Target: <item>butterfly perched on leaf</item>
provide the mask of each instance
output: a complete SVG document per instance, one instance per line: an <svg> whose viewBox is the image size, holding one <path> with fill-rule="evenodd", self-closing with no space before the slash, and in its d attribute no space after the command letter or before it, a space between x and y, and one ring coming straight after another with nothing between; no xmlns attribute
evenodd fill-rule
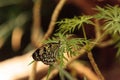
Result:
<svg viewBox="0 0 120 80"><path fill-rule="evenodd" d="M56 62L56 58L58 53L58 51L60 47L60 42L56 43L55 42L51 42L51 43L44 44L44 45L37 49L36 50L32 55L33 59L36 61L41 61L45 64L50 65L54 64Z"/></svg>

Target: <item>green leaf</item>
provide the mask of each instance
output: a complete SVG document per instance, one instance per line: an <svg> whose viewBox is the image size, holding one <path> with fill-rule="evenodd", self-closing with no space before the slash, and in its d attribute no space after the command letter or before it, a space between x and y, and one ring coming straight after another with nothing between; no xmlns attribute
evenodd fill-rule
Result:
<svg viewBox="0 0 120 80"><path fill-rule="evenodd" d="M48 80L48 78L50 74L50 73L52 70L54 66L52 65L50 65L48 71L47 75L47 79L45 80Z"/></svg>
<svg viewBox="0 0 120 80"><path fill-rule="evenodd" d="M120 57L120 39L119 41L115 47L117 48L117 52L116 57Z"/></svg>
<svg viewBox="0 0 120 80"><path fill-rule="evenodd" d="M88 44L90 41L83 38L76 38L68 39L68 36L66 35L61 34L59 33L60 34L55 34L55 37L47 40L46 43L58 42L56 43L60 42L60 46L58 51L59 52L55 54L58 55L56 57L59 62L57 62L64 66L64 60L68 61L67 60L67 58L63 55L66 54L69 56L75 56L77 53L78 55L77 50L81 49L84 45Z"/></svg>
<svg viewBox="0 0 120 80"><path fill-rule="evenodd" d="M65 80L64 76L69 80L75 80L75 78L73 77L65 70L60 66L56 65L54 65L59 71L59 72L61 79L61 80Z"/></svg>
<svg viewBox="0 0 120 80"><path fill-rule="evenodd" d="M34 60L32 61L27 65L31 65L34 61L35 62Z"/></svg>
<svg viewBox="0 0 120 80"><path fill-rule="evenodd" d="M114 6L106 5L108 6L106 6L103 8L102 8L98 6L97 5L96 10L98 10L98 12L94 17L98 19L103 19L105 21L103 25L104 26L103 29L105 32L112 35L116 35L116 34L120 33L120 25L119 27L120 23L120 7L118 5Z"/></svg>
<svg viewBox="0 0 120 80"><path fill-rule="evenodd" d="M67 18L62 20L58 22L57 23L60 28L58 30L59 32L64 34L67 33L71 33L75 31L75 29L80 29L82 25L86 23L87 24L91 24L93 23L89 20L93 18L90 16L84 16L86 15L83 16L75 17L71 19L69 19Z"/></svg>

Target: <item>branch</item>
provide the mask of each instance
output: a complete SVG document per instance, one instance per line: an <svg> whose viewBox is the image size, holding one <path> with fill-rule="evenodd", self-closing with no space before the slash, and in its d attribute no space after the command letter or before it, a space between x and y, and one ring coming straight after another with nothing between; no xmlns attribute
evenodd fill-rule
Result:
<svg viewBox="0 0 120 80"><path fill-rule="evenodd" d="M48 78L48 80L52 80L53 77L58 74L59 70L58 72L58 69L53 69L55 70L52 70ZM42 80L47 80L47 75L41 79Z"/></svg>
<svg viewBox="0 0 120 80"><path fill-rule="evenodd" d="M112 40L110 40L102 42L106 37L106 36L100 39L101 35L102 35L101 32L99 20L95 19L94 22L95 22L94 27L95 25L95 32L96 40L99 40L100 43L96 43L97 46L100 47L104 47L114 44L114 41Z"/></svg>
<svg viewBox="0 0 120 80"><path fill-rule="evenodd" d="M99 20L95 19L94 22L95 22L94 27L95 25L95 34L97 40L101 35L101 31L100 27Z"/></svg>
<svg viewBox="0 0 120 80"><path fill-rule="evenodd" d="M111 39L112 40L105 41L98 44L97 45L97 46L102 48L105 47L109 46L114 44L115 42Z"/></svg>
<svg viewBox="0 0 120 80"><path fill-rule="evenodd" d="M67 0L60 0L60 1L57 5L52 15L51 19L48 30L45 35L43 39L44 40L48 39L51 34L52 33L55 26L56 21L61 10L66 1Z"/></svg>
<svg viewBox="0 0 120 80"><path fill-rule="evenodd" d="M83 76L86 76L88 80L98 80L98 77L91 71L93 70L89 70L91 69L81 63L77 61L75 61L69 65L68 68L71 68L69 69L76 71L81 77L81 73ZM77 67L76 68L76 66L77 66Z"/></svg>
<svg viewBox="0 0 120 80"><path fill-rule="evenodd" d="M97 65L95 62L95 61L91 52L88 52L88 57L93 68L97 74L100 78L102 80L104 80L104 78Z"/></svg>
<svg viewBox="0 0 120 80"><path fill-rule="evenodd" d="M41 5L42 1L41 3L42 0L37 0L34 2L33 13L33 26L32 31L31 40L34 46L38 47L37 43L38 45L38 43L39 42L35 41L39 39L39 37L42 38L42 34L43 36L42 31L41 28L42 30L41 26L40 21L41 23L40 19L40 15L39 12L40 14ZM32 68L29 76L29 80L35 80L35 76L37 64L35 61L32 65ZM41 33L41 37L40 37L40 33ZM40 32L40 31L41 31L41 32Z"/></svg>
<svg viewBox="0 0 120 80"><path fill-rule="evenodd" d="M38 44L41 39L42 39L43 35L43 33L41 25L41 16L40 18L41 14L40 15L41 11L41 6L42 0L35 0L33 10L33 26L31 30L32 34L31 35L31 40L32 44L36 47L38 47Z"/></svg>

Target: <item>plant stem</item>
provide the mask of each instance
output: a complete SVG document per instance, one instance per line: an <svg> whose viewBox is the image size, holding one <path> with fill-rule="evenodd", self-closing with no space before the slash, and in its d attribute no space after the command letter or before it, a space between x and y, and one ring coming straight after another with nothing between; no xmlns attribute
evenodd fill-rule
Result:
<svg viewBox="0 0 120 80"><path fill-rule="evenodd" d="M100 78L102 80L104 80L104 78L97 65L98 64L96 64L91 51L88 52L88 57L92 66L96 73Z"/></svg>
<svg viewBox="0 0 120 80"><path fill-rule="evenodd" d="M33 46L38 47L40 46L38 44L41 39L42 39L43 35L43 31L41 25L41 13L40 15L41 11L42 0L36 0L34 1L33 14L33 25L31 31L32 35L31 33L31 42Z"/></svg>
<svg viewBox="0 0 120 80"><path fill-rule="evenodd" d="M47 31L44 37L43 36L43 40L48 39L51 34L52 33L55 26L55 24L57 20L59 14L66 1L67 0L60 0L55 9L52 15L50 23Z"/></svg>
<svg viewBox="0 0 120 80"><path fill-rule="evenodd" d="M33 62L35 63L32 63L32 67L31 72L29 76L29 80L35 80L36 72L37 62Z"/></svg>
<svg viewBox="0 0 120 80"><path fill-rule="evenodd" d="M87 38L84 26L82 24L82 29L85 40L87 40Z"/></svg>
<svg viewBox="0 0 120 80"><path fill-rule="evenodd" d="M39 43L36 40L39 39L38 37L42 36L42 34L41 35L38 34L42 33L42 30L41 30L42 28L41 28L41 24L40 24L40 15L39 13L41 8L41 3L42 3L42 0L37 0L34 2L34 7L33 7L33 27L32 27L32 35L31 35L31 40L33 44L35 47L38 47L38 45L37 44ZM32 69L31 70L32 70L29 77L29 80L35 80L35 75L36 75L37 62L35 62L32 64ZM40 32L41 31L41 32Z"/></svg>
<svg viewBox="0 0 120 80"><path fill-rule="evenodd" d="M101 31L100 27L99 20L95 19L94 22L95 22L94 27L95 25L95 34L97 40L101 35Z"/></svg>
<svg viewBox="0 0 120 80"><path fill-rule="evenodd" d="M68 67L69 69L75 71L78 75L79 76L83 75L83 76L87 77L87 80L98 80L98 77L97 76L89 67L85 66L86 65L78 61L73 61Z"/></svg>

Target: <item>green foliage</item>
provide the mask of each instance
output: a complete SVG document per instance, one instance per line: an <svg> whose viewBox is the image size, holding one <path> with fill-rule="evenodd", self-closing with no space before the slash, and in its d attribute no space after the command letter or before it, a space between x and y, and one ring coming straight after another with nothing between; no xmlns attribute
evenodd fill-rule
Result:
<svg viewBox="0 0 120 80"><path fill-rule="evenodd" d="M35 62L34 60L32 61L27 65L31 65L34 61Z"/></svg>
<svg viewBox="0 0 120 80"><path fill-rule="evenodd" d="M92 16L84 16L86 15L83 16L75 17L71 19L65 19L61 21L57 22L58 26L59 26L58 33L57 33L54 35L56 36L51 39L47 39L49 40L45 41L45 44L50 43L60 43L60 47L59 48L58 53L56 53L56 57L57 61L55 61L59 64L58 68L59 66L59 72L60 70L59 74L62 80L64 80L64 76L66 76L69 80L73 80L73 79L70 75L69 73L68 73L63 69L64 65L64 60L68 61L67 60L67 59L65 55L66 53L68 57L76 56L78 53L77 51L83 47L85 45L91 43L89 42L91 41L87 40L86 33L84 29L84 25L82 24L93 24L91 20L89 19L92 19ZM70 36L68 36L76 30L74 29L78 29L78 30L82 27L83 32L84 36L84 38L73 38L69 39ZM69 33L69 35L64 35L67 33Z"/></svg>
<svg viewBox="0 0 120 80"><path fill-rule="evenodd" d="M104 28L102 29L106 31L106 33L111 33L109 34L114 35L120 33L120 10L119 6L113 6L115 7L108 5L106 6L103 8L102 8L98 6L97 6L96 10L98 10L99 11L97 15L95 15L95 18L100 19L102 19L106 22L103 24Z"/></svg>
<svg viewBox="0 0 120 80"><path fill-rule="evenodd" d="M90 42L90 40L87 40L86 33L84 28L84 24L90 24L94 26L97 24L93 24L92 20L90 19L95 18L101 20L105 21L103 22L105 23L101 25L103 29L106 32L102 34L111 34L112 40L113 38L114 43L117 42L119 43L116 46L118 50L117 52L117 56L120 56L120 37L119 39L120 31L120 8L117 6L112 7L112 6L109 5L107 6L103 8L97 6L96 10L100 11L95 15L93 16L85 16L87 15L71 18L73 19L67 19L67 18L62 20L58 22L57 23L59 27L58 31L59 32L54 35L56 36L51 39L49 39L44 43L48 44L46 43L60 43L60 47L59 48L58 53L56 53L56 57L57 61L56 61L59 65L58 67L60 71L60 75L62 80L64 80L64 77L65 75L71 79L69 76L69 74L65 72L63 68L62 68L64 65L64 60L68 60L67 59L65 56L66 53L69 56L67 57L72 56L76 56L78 54L77 51L78 50L82 48L84 46L89 44ZM77 28L78 30L82 27L83 32L84 36L84 38L71 38L69 39L70 36L66 35L66 33L69 33L69 35L75 31Z"/></svg>
<svg viewBox="0 0 120 80"><path fill-rule="evenodd" d="M59 71L59 73L61 80L65 80L64 77L65 77L69 80L75 80L67 71L63 69L59 66L56 65L56 67Z"/></svg>
<svg viewBox="0 0 120 80"><path fill-rule="evenodd" d="M59 32L63 33L63 34L68 32L69 33L75 32L73 31L76 29L80 29L81 27L81 25L82 27L84 23L88 24L92 24L93 23L89 20L93 17L91 16L84 16L86 15L83 16L75 17L71 19L68 19L66 18L58 22L57 23L59 27L58 31L59 29Z"/></svg>
<svg viewBox="0 0 120 80"><path fill-rule="evenodd" d="M116 57L119 58L120 56L120 40L119 40L116 45L115 47L118 49L117 52Z"/></svg>
<svg viewBox="0 0 120 80"><path fill-rule="evenodd" d="M105 34L110 34L114 42L114 43L118 43L114 46L118 49L117 52L117 56L116 54L117 57L120 56L120 41L119 43L120 39L120 7L118 5L114 6L106 5L108 6L106 6L103 8L102 8L98 6L97 5L96 9L98 12L94 17L97 19L104 20L105 21L103 25L101 26L103 26L103 30L106 32L103 34L107 33Z"/></svg>
<svg viewBox="0 0 120 80"><path fill-rule="evenodd" d="M75 56L77 54L77 50L79 49L88 43L89 43L89 40L87 40L83 38L77 38L67 39L67 36L66 36L62 34L56 34L55 36L58 38L47 39L49 40L45 43L51 43L60 41L60 45L59 52L55 54L57 54L57 59L60 60L61 65L64 65L64 60L63 59L67 60L65 56L64 57L65 52L68 56Z"/></svg>
<svg viewBox="0 0 120 80"><path fill-rule="evenodd" d="M83 38L77 38L67 39L71 36L65 35L59 33L54 35L56 36L51 39L47 39L49 40L45 41L45 44L50 43L60 43L60 47L59 48L58 53L54 53L56 54L56 59L57 59L56 63L60 65L59 66L55 66L55 69L56 67L59 71L59 73L61 80L64 80L64 77L66 77L70 80L74 80L73 79L68 72L67 72L63 69L64 65L64 60L68 61L67 60L67 59L65 55L66 53L68 56L68 57L77 55L78 54L77 51L79 49L85 45L89 43L89 40L87 40ZM48 77L50 73L51 72L48 72ZM54 67L54 64L53 65Z"/></svg>
<svg viewBox="0 0 120 80"><path fill-rule="evenodd" d="M48 78L50 74L50 73L52 70L54 66L50 65L49 70L48 68L47 79L48 80Z"/></svg>

